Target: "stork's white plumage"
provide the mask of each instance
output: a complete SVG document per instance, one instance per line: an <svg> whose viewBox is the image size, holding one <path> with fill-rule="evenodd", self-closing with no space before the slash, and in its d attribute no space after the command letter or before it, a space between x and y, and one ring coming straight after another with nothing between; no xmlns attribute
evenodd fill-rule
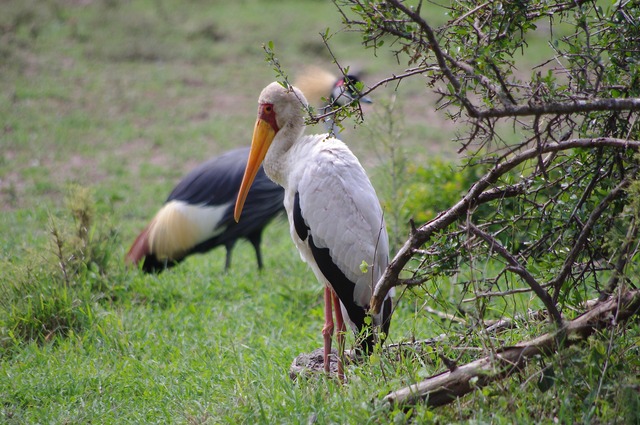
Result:
<svg viewBox="0 0 640 425"><path fill-rule="evenodd" d="M361 348L370 352L376 339L366 319L373 287L388 264L388 238L380 205L374 189L358 160L343 142L326 134L303 136L305 126L303 111L307 101L297 88L286 88L277 83L272 83L263 90L259 99L259 107L249 159L236 205L235 218L239 220L246 194L261 163L268 177L285 188L284 204L289 219L291 235L303 260L309 264L319 281L325 284L325 320L325 371L329 368L328 357L333 324L331 320L331 288L340 300L340 310L334 298L340 350L341 312L358 337ZM391 298L387 297L379 314L373 317L373 324L387 334L391 312Z"/></svg>

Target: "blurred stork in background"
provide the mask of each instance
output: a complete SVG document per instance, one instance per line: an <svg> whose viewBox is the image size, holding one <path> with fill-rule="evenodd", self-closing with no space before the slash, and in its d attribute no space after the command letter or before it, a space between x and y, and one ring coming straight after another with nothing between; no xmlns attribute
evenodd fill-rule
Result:
<svg viewBox="0 0 640 425"><path fill-rule="evenodd" d="M126 256L126 262L137 266L142 261L142 270L146 272L160 272L179 263L191 254L204 253L219 246L226 247L225 271L231 266L231 252L237 240L241 238L247 239L254 248L259 269L264 267L260 248L263 230L272 219L283 210L284 189L267 178L261 166L257 171L254 182L248 193L242 223L233 220L233 210L249 155L249 147L232 150L199 165L185 176L172 191L162 207L147 226L137 237ZM367 97L360 97L355 87L359 80L356 75L349 75L345 78L339 78L327 71L317 68L307 68L299 78L297 83L303 91L322 112L332 107L345 105L356 100L366 103L371 102ZM326 118L324 122L331 134L338 134L333 119Z"/></svg>
<svg viewBox="0 0 640 425"><path fill-rule="evenodd" d="M320 108L320 113L323 114L335 108L341 107L349 104L356 100L362 103L373 103L369 97L359 95L356 85L361 82L359 73L349 73L339 78L330 72L318 67L310 66L299 76L294 84L304 95L309 105ZM329 133L335 137L340 138L340 130L331 115L322 120Z"/></svg>
<svg viewBox="0 0 640 425"><path fill-rule="evenodd" d="M259 268L264 267L260 247L263 229L279 212L283 211L283 190L266 177L263 170L259 170L255 182L250 191L248 198L250 205L247 222L239 226L233 219L233 206L241 181L249 151L248 147L228 151L201 164L185 176L172 191L164 205L136 239L129 251L126 258L129 263L137 264L143 259L142 268L145 272L160 272L177 264L192 254L206 252L218 246L226 246L225 271L231 266L231 253L237 239L246 238L254 247Z"/></svg>

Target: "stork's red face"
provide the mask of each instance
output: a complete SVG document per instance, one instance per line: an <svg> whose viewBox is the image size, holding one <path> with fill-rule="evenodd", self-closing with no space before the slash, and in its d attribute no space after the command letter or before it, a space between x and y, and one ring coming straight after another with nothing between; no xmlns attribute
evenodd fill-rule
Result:
<svg viewBox="0 0 640 425"><path fill-rule="evenodd" d="M279 129L273 104L267 103L259 104L258 117L255 125L249 157L234 210L234 219L238 223L249 190L272 142Z"/></svg>

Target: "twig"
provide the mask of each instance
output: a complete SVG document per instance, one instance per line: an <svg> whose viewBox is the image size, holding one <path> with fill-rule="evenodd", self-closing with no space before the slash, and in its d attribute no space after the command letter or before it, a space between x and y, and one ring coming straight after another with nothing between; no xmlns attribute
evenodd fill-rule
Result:
<svg viewBox="0 0 640 425"><path fill-rule="evenodd" d="M461 303L466 303L473 302L479 299L497 297L502 297L519 293L524 293L531 292L532 288L516 288L509 290L497 292L485 292L476 294L476 296L469 298L463 299ZM550 284L541 284L540 287L545 288L551 286Z"/></svg>
<svg viewBox="0 0 640 425"><path fill-rule="evenodd" d="M613 273L607 285L601 294L600 299L603 300L609 297L613 293L617 286L620 278L623 274L625 266L631 258L628 254L631 246L637 242L638 228L635 218L632 218L623 246L622 246L618 255L618 259L615 265Z"/></svg>
<svg viewBox="0 0 640 425"><path fill-rule="evenodd" d="M486 327L485 332L494 334L506 329L510 329L515 327L515 322L519 320L534 320L541 321L546 319L546 314L542 311L530 311L527 315L523 315L519 314L515 316L511 319L503 319L499 320L492 324Z"/></svg>
<svg viewBox="0 0 640 425"><path fill-rule="evenodd" d="M598 219L607 208L631 182L627 179L623 179L616 187L610 191L598 205L594 208L584 226L572 248L566 257L563 265L556 277L551 283L555 288L553 296L554 303L558 298L560 293L560 289L571 271L575 261L579 254L582 250L590 234Z"/></svg>
<svg viewBox="0 0 640 425"><path fill-rule="evenodd" d="M408 77L415 75L422 74L430 70L433 70L433 68L426 67L422 68L416 68L408 70L405 73L396 75L395 74L390 77L385 78L372 85L367 89L360 92L360 97L366 96L381 86L385 86L390 83L396 81L400 81ZM337 113L348 108L350 105L342 105L344 106L337 107L329 112L314 115L312 121L317 122L323 119L336 114Z"/></svg>
<svg viewBox="0 0 640 425"><path fill-rule="evenodd" d="M446 334L442 334L436 337L423 340L414 341L410 342L403 342L399 343L389 344L385 346L385 350L390 350L409 347L414 348L423 346L428 345L430 346L448 339L448 337Z"/></svg>
<svg viewBox="0 0 640 425"><path fill-rule="evenodd" d="M471 233L481 238L489 245L491 250L496 252L508 262L509 266L509 270L519 275L532 289L545 305L550 315L555 321L558 327L561 328L563 324L563 319L554 302L547 291L541 286L529 272L503 245L490 235L482 230L472 223L468 222L467 227Z"/></svg>
<svg viewBox="0 0 640 425"><path fill-rule="evenodd" d="M492 4L492 3L493 2L489 1L479 5L463 14L453 21L449 23L446 24L445 28L448 28L456 26L461 22L471 15L484 8Z"/></svg>
<svg viewBox="0 0 640 425"><path fill-rule="evenodd" d="M542 7L536 7L532 8L532 12L527 14L527 19L532 20L537 18L543 15L552 16L560 12L573 9L591 0L572 0L563 3L559 3L554 5L550 5L546 4Z"/></svg>
<svg viewBox="0 0 640 425"><path fill-rule="evenodd" d="M467 325L467 321L463 319L447 313L436 310L428 306L427 306L423 309L428 313L433 314L442 319L461 324L466 325Z"/></svg>
<svg viewBox="0 0 640 425"><path fill-rule="evenodd" d="M471 111L476 112L476 108L469 100L466 96L461 95L462 91L462 85L448 65L446 56L440 47L439 43L431 26L416 12L412 10L397 0L389 0L390 4L411 18L414 22L418 24L426 36L430 47L434 54L440 70L445 76L454 89L456 96L469 112L471 115Z"/></svg>

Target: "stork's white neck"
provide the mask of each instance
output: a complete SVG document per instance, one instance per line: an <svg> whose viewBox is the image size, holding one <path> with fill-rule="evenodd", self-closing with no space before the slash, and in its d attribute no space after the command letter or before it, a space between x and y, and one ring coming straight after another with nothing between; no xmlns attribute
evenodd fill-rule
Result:
<svg viewBox="0 0 640 425"><path fill-rule="evenodd" d="M299 115L293 117L278 131L265 157L263 164L265 172L269 178L279 185L285 187L286 183L286 177L292 164L289 156L289 152L294 145L301 139L305 128L304 119L301 111Z"/></svg>

